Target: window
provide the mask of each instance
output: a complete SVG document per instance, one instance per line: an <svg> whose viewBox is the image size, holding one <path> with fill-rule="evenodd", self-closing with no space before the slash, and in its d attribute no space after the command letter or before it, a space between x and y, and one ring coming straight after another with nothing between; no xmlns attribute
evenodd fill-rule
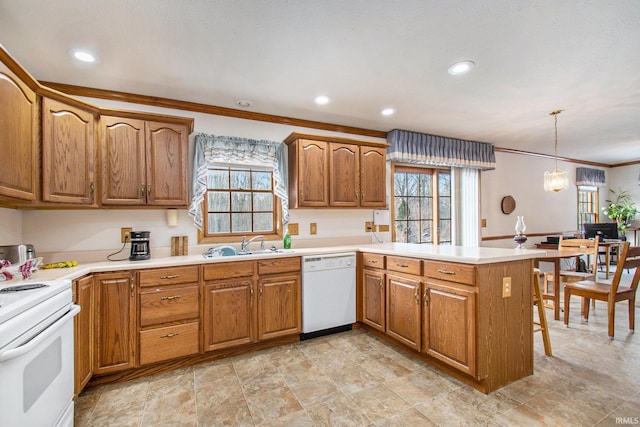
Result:
<svg viewBox="0 0 640 427"><path fill-rule="evenodd" d="M393 176L393 207L394 241L399 242L444 244L451 244L451 226L452 220L451 197L451 175L450 170L401 166L395 166Z"/></svg>
<svg viewBox="0 0 640 427"><path fill-rule="evenodd" d="M578 190L577 221L578 231L583 231L583 224L588 223L598 223L598 208L599 204L598 199L598 187L582 186L577 186Z"/></svg>
<svg viewBox="0 0 640 427"><path fill-rule="evenodd" d="M233 241L237 240L237 236L242 236L254 234L277 234L278 230L277 225L280 211L273 190L273 171L264 168L212 166L207 169L206 181L207 185L203 206L205 211L204 220L204 238L211 237L234 236Z"/></svg>

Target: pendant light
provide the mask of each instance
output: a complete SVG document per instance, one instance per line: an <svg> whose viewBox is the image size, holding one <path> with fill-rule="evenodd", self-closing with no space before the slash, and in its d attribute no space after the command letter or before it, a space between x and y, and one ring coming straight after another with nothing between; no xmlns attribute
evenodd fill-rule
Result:
<svg viewBox="0 0 640 427"><path fill-rule="evenodd" d="M557 115L561 113L564 110L556 110L549 113L549 115L554 115L555 139L555 157L554 155L555 164L553 172L546 171L544 174L544 190L557 192L565 189L569 187L568 170L559 171L557 167L557 147L558 143L557 132Z"/></svg>

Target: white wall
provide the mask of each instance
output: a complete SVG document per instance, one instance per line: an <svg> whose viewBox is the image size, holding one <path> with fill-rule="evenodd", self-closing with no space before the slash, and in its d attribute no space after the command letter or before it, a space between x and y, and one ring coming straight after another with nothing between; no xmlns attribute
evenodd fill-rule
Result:
<svg viewBox="0 0 640 427"><path fill-rule="evenodd" d="M607 171L607 177L609 181L609 187L618 193L623 190L627 190L640 210L640 165L637 164L628 166L611 168ZM606 199L612 199L612 194L607 190L603 192L601 198L601 205L604 206ZM637 215L635 219L631 224L632 227L640 227L640 215ZM627 238L633 238L633 232L627 232Z"/></svg>
<svg viewBox="0 0 640 427"><path fill-rule="evenodd" d="M12 245L22 243L30 243L23 240L22 235L22 211L11 209L0 208L0 245Z"/></svg>

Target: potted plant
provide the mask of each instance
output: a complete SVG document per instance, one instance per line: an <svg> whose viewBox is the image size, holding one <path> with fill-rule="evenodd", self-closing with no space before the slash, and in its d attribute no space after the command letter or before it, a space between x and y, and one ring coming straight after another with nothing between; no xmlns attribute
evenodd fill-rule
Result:
<svg viewBox="0 0 640 427"><path fill-rule="evenodd" d="M637 208L634 201L626 190L622 190L617 193L612 189L610 189L611 193L615 196L615 200L606 200L607 206L602 208L604 214L617 223L617 228L622 238L625 234L627 229L631 221L638 212Z"/></svg>

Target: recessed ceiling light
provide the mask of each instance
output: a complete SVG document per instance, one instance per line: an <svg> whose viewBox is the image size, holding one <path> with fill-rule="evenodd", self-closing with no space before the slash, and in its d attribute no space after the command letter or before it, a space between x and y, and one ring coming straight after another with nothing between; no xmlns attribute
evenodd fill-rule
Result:
<svg viewBox="0 0 640 427"><path fill-rule="evenodd" d="M324 105L328 104L330 100L328 96L322 95L320 95L315 98L315 103L319 105Z"/></svg>
<svg viewBox="0 0 640 427"><path fill-rule="evenodd" d="M393 115L396 111L396 109L391 107L387 107L382 110L381 113L384 116L388 116Z"/></svg>
<svg viewBox="0 0 640 427"><path fill-rule="evenodd" d="M236 100L236 105L243 108L248 108L252 106L252 102L251 101L243 100L238 100L237 102Z"/></svg>
<svg viewBox="0 0 640 427"><path fill-rule="evenodd" d="M449 74L456 75L464 74L470 71L474 68L475 64L474 62L467 60L463 61L461 61L456 63L449 67L448 72Z"/></svg>
<svg viewBox="0 0 640 427"><path fill-rule="evenodd" d="M99 62L98 57L94 54L86 50L80 49L74 49L70 51L70 52L73 57L74 58L79 61L86 63L95 63Z"/></svg>

